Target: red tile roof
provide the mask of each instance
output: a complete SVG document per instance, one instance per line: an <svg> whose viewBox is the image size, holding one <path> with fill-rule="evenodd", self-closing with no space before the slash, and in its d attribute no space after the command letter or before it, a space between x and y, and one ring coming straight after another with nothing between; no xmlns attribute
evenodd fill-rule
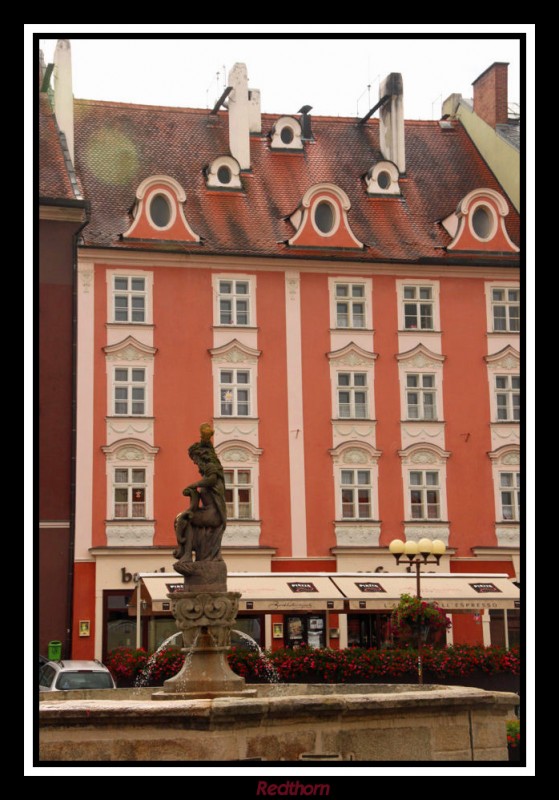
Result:
<svg viewBox="0 0 559 800"><path fill-rule="evenodd" d="M405 124L407 176L400 180L402 196L368 197L363 175L382 158L379 148L378 119L359 126L354 118L312 117L313 142L305 142L304 153L270 152L268 134L278 115L262 115L263 136L251 136L251 174L242 174L244 192L226 192L207 188L203 171L217 156L229 154L227 112L212 116L206 110L160 107L80 100L75 102L75 134L76 168L91 206L91 222L83 232L86 246L151 249L184 249L207 253L270 256L336 257L350 260L453 261L458 257L443 249L452 240L439 222L455 210L460 200L474 188L487 187L505 194L459 122L452 122L452 130L443 130L437 121L409 121ZM186 191L185 215L192 229L202 237L202 244L180 245L122 241L119 236L129 228L137 186L144 178L161 173L175 178ZM285 244L295 230L286 218L296 210L306 190L313 184L331 182L344 189L352 203L347 218L356 237L366 245L362 251L295 250ZM519 244L519 218L511 204L506 223L511 239ZM461 255L460 260L476 260L475 255ZM508 254L507 263L516 260Z"/></svg>
<svg viewBox="0 0 559 800"><path fill-rule="evenodd" d="M53 110L52 110L47 93L41 92L39 98L39 197L43 198L74 201L81 197L79 184L75 191L70 175L71 167L67 164Z"/></svg>

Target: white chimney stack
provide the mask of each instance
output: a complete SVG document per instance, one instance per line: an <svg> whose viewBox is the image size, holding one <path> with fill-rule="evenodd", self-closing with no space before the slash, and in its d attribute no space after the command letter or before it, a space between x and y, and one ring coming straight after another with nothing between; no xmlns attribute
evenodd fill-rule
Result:
<svg viewBox="0 0 559 800"><path fill-rule="evenodd" d="M248 79L246 65L242 63L236 63L230 71L228 85L234 88L228 97L229 131L229 143L231 155L237 160L242 171L250 169L250 110L248 86Z"/></svg>
<svg viewBox="0 0 559 800"><path fill-rule="evenodd" d="M260 134L262 129L261 114L261 98L259 89L249 89L249 129L250 133L256 133Z"/></svg>
<svg viewBox="0 0 559 800"><path fill-rule="evenodd" d="M403 107L403 82L401 73L390 73L379 85L379 100L388 94L388 100L380 107L380 149L384 158L395 163L401 174L405 172L404 112Z"/></svg>
<svg viewBox="0 0 559 800"><path fill-rule="evenodd" d="M56 46L54 56L54 107L57 124L65 136L70 157L74 165L74 134L73 111L72 70L70 41L66 39L59 39Z"/></svg>

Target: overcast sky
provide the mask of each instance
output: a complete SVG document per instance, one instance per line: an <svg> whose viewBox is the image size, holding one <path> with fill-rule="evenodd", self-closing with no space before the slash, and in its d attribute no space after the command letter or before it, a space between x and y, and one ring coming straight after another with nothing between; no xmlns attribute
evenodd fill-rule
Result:
<svg viewBox="0 0 559 800"><path fill-rule="evenodd" d="M520 75L519 40L511 33L504 33L510 38L484 38L482 33L454 33L458 38L430 38L439 26L412 26L416 28L429 28L430 34L413 33L411 39L398 38L398 33L389 33L385 39L365 30L371 26L347 26L361 33L335 35L329 30L345 26L325 26L326 32L297 34L302 38L283 38L295 34L258 31L252 39L246 38L248 26L240 26L244 32L237 39L231 31L223 38L216 34L178 33L176 38L164 39L164 34L136 32L149 38L120 38L127 34L115 30L89 38L84 26L57 26L56 34L71 38L74 97L172 106L211 107L226 85L228 71L237 60L246 63L251 87L261 89L262 111L293 114L304 104L312 105L315 115L363 116L378 99L379 81L392 71L403 74L405 118L410 119L439 119L442 100L454 91L472 97L472 81L495 61L509 62L509 102L519 103L520 97ZM56 41L55 37L40 39L46 63L52 61ZM521 31L524 26L507 26ZM97 31L109 26L95 26Z"/></svg>

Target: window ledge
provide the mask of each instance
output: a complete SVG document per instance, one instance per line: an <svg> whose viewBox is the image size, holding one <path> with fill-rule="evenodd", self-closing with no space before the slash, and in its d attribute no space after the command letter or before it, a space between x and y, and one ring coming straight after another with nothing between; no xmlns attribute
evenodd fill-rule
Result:
<svg viewBox="0 0 559 800"><path fill-rule="evenodd" d="M134 415L107 415L105 418L106 421L111 420L126 420L128 419L133 420L154 420L155 418L154 416Z"/></svg>
<svg viewBox="0 0 559 800"><path fill-rule="evenodd" d="M437 334L439 335L443 333L442 330L427 329L417 328L411 328L409 329L398 329L398 334Z"/></svg>
<svg viewBox="0 0 559 800"><path fill-rule="evenodd" d="M424 425L425 424L446 424L446 420L432 419L422 419L415 418L411 419L404 419L400 420L400 424L412 424L416 423Z"/></svg>
<svg viewBox="0 0 559 800"><path fill-rule="evenodd" d="M422 519L407 519L403 521L403 525L413 525L417 524L434 525L450 525L450 520L434 519Z"/></svg>
<svg viewBox="0 0 559 800"><path fill-rule="evenodd" d="M346 332L357 333L361 332L371 334L375 334L375 329L371 328L359 327L332 327L328 330L332 333L342 333Z"/></svg>
<svg viewBox="0 0 559 800"><path fill-rule="evenodd" d="M340 417L338 418L331 418L331 422L337 424L341 422L355 423L358 422L369 423L378 421L374 418L366 417L367 418L357 417Z"/></svg>
<svg viewBox="0 0 559 800"><path fill-rule="evenodd" d="M505 335L509 336L511 335L515 335L520 336L521 332L522 331L489 331L488 330L487 335L498 335L496 336Z"/></svg>
<svg viewBox="0 0 559 800"><path fill-rule="evenodd" d="M516 425L520 426L520 420L494 420L489 424L494 425Z"/></svg>
<svg viewBox="0 0 559 800"><path fill-rule="evenodd" d="M380 525L381 523L380 519L366 518L344 518L340 519L335 519L334 524L338 525L342 525L354 523L359 524L371 524Z"/></svg>
<svg viewBox="0 0 559 800"><path fill-rule="evenodd" d="M233 324L229 325L222 324L224 325L213 325L212 328L214 330L239 330L241 331L246 330L257 331L260 329L256 326L242 325Z"/></svg>
<svg viewBox="0 0 559 800"><path fill-rule="evenodd" d="M229 420L234 421L259 421L259 417L250 416L218 415L214 415L214 419L217 419L227 421Z"/></svg>
<svg viewBox="0 0 559 800"><path fill-rule="evenodd" d="M120 322L112 321L110 322L106 322L105 325L108 328L116 328L120 327L127 326L142 328L153 328L156 326L152 323L144 322L128 322L124 321Z"/></svg>
<svg viewBox="0 0 559 800"><path fill-rule="evenodd" d="M227 524L231 523L238 524L236 523L248 524L252 524L256 525L261 524L262 520L258 518L245 518L227 517Z"/></svg>
<svg viewBox="0 0 559 800"><path fill-rule="evenodd" d="M157 520L150 518L115 518L113 519L106 519L105 522L106 525L117 524L130 524L128 525L137 524L155 524Z"/></svg>

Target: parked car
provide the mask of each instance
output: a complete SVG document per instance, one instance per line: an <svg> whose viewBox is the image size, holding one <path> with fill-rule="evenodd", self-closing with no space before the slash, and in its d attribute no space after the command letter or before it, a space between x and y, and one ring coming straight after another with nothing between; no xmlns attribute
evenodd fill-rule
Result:
<svg viewBox="0 0 559 800"><path fill-rule="evenodd" d="M72 660L50 661L41 668L39 678L39 691L52 691L84 689L116 689L115 683L109 670L100 661Z"/></svg>

